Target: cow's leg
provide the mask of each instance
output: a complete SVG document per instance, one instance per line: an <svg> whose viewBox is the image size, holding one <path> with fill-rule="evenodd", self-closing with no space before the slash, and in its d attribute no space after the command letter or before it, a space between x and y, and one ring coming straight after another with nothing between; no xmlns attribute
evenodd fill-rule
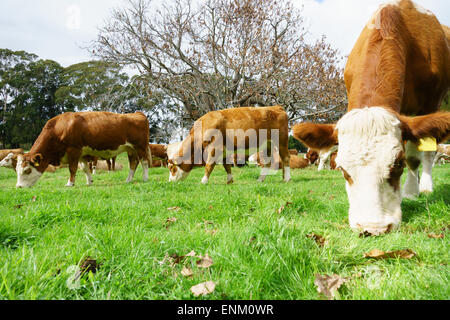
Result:
<svg viewBox="0 0 450 320"><path fill-rule="evenodd" d="M420 193L430 193L433 191L432 172L433 162L436 152L432 151L427 151L422 153L422 172L420 180L419 189Z"/></svg>
<svg viewBox="0 0 450 320"><path fill-rule="evenodd" d="M68 187L73 187L75 184L75 179L79 161L81 154L81 150L70 148L67 151L70 176L67 184L65 185Z"/></svg>
<svg viewBox="0 0 450 320"><path fill-rule="evenodd" d="M133 180L135 172L139 162L138 156L136 152L131 153L133 154L128 154L130 169L129 174L126 180L127 183L129 183Z"/></svg>
<svg viewBox="0 0 450 320"><path fill-rule="evenodd" d="M210 147L208 151L208 155L205 167L205 175L202 180L201 182L202 184L206 184L209 182L209 178L216 164L214 157L215 155L215 149L211 147Z"/></svg>
<svg viewBox="0 0 450 320"><path fill-rule="evenodd" d="M290 167L290 154L286 143L286 146L280 146L279 151L281 161L283 172L283 178L285 182L289 182L291 180Z"/></svg>
<svg viewBox="0 0 450 320"><path fill-rule="evenodd" d="M86 176L87 185L92 185L93 181L89 167L89 165L87 161L83 161L83 159L80 164L82 169L84 172Z"/></svg>
<svg viewBox="0 0 450 320"><path fill-rule="evenodd" d="M141 159L141 162L143 170L143 180L144 182L148 181L149 175L148 176L149 165L148 161L145 159Z"/></svg>
<svg viewBox="0 0 450 320"><path fill-rule="evenodd" d="M412 199L416 198L419 194L419 168L421 160L421 153L417 150L417 146L415 143L408 141L405 148L406 150L406 162L408 169L407 177L405 183L403 191L403 198L407 198Z"/></svg>
<svg viewBox="0 0 450 320"><path fill-rule="evenodd" d="M235 181L233 181L232 170L231 172L232 165L230 164L226 164L224 159L224 163L223 165L227 173L227 184L231 184Z"/></svg>
<svg viewBox="0 0 450 320"><path fill-rule="evenodd" d="M98 164L98 157L94 157L93 161L91 162L92 164L92 169L91 171L94 176L96 173L96 168Z"/></svg>
<svg viewBox="0 0 450 320"><path fill-rule="evenodd" d="M260 153L260 163L261 168L260 175L258 179L259 182L264 182L266 178L266 176L270 174L271 161L272 155L272 148L270 140L269 140L265 149L261 150L264 152ZM266 151L267 155L265 153Z"/></svg>
<svg viewBox="0 0 450 320"><path fill-rule="evenodd" d="M107 166L108 168L108 172L111 171L111 165L112 167L111 160L112 159L106 159Z"/></svg>
<svg viewBox="0 0 450 320"><path fill-rule="evenodd" d="M116 157L113 157L112 160L112 171L116 171L115 170Z"/></svg>

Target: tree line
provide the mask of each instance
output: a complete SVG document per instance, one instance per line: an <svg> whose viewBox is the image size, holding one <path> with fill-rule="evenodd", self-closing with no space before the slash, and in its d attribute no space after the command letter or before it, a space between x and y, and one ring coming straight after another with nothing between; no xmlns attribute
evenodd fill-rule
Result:
<svg viewBox="0 0 450 320"><path fill-rule="evenodd" d="M183 129L190 128L195 120L210 111L233 107L281 105L285 107L291 121L310 120L321 122L333 122L340 118L345 111L347 101L342 66L343 57L323 37L312 43L306 43L307 31L301 9L294 7L291 0L205 0L201 1L183 0L168 0L156 7L150 0L129 0L125 6L113 9L109 20L99 28L97 39L86 48L94 59L64 68L55 61L42 59L31 53L0 48L0 141L3 148L22 146L33 143L47 120L63 112L90 110L103 110L123 113L127 112L144 111L149 119L153 141L166 143L183 136Z"/></svg>

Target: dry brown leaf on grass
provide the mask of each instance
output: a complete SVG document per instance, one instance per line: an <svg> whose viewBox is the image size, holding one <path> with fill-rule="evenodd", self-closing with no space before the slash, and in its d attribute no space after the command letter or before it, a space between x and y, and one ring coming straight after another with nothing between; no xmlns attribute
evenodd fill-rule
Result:
<svg viewBox="0 0 450 320"><path fill-rule="evenodd" d="M437 234L439 235L432 233L428 234L429 239L430 238L437 239L441 239L445 237L444 234Z"/></svg>
<svg viewBox="0 0 450 320"><path fill-rule="evenodd" d="M324 295L327 299L332 300L334 299L337 292L341 285L347 281L347 279L335 274L331 275L332 276L327 275L323 275L317 274L316 273L314 283L317 287L317 289L319 293Z"/></svg>
<svg viewBox="0 0 450 320"><path fill-rule="evenodd" d="M212 281L207 281L209 282L204 282L194 286L190 289L196 298L197 297L201 295L205 295L214 292L216 284L216 283Z"/></svg>
<svg viewBox="0 0 450 320"><path fill-rule="evenodd" d="M400 250L392 251L388 251L386 252L378 249L374 249L369 252L364 254L364 258L384 259L393 258L410 259L417 255L413 250L409 249Z"/></svg>
<svg viewBox="0 0 450 320"><path fill-rule="evenodd" d="M169 217L171 218L167 218L165 222L165 226L167 230L168 229L170 225L171 225L177 221L177 218L175 217Z"/></svg>
<svg viewBox="0 0 450 320"><path fill-rule="evenodd" d="M33 202L35 202L37 200L37 196L33 196L31 200Z"/></svg>
<svg viewBox="0 0 450 320"><path fill-rule="evenodd" d="M207 233L214 236L218 231L217 229L213 229L211 230L206 230L206 234Z"/></svg>
<svg viewBox="0 0 450 320"><path fill-rule="evenodd" d="M199 268L208 268L212 266L213 264L213 260L209 256L207 253L204 257L200 256L200 260L197 261L196 264Z"/></svg>
<svg viewBox="0 0 450 320"><path fill-rule="evenodd" d="M181 274L185 277L189 277L193 276L193 272L190 268L186 267L182 267L184 268L182 269Z"/></svg>
<svg viewBox="0 0 450 320"><path fill-rule="evenodd" d="M293 204L292 202L286 202L286 204L281 206L277 211L278 214L281 214L285 209L287 207Z"/></svg>
<svg viewBox="0 0 450 320"><path fill-rule="evenodd" d="M322 236L318 235L314 233L310 233L312 234L307 234L306 237L311 239L315 241L320 247L323 247L326 243L327 245L327 239Z"/></svg>
<svg viewBox="0 0 450 320"><path fill-rule="evenodd" d="M176 212L180 210L181 210L181 208L177 206L175 207L170 207L166 209L169 211L176 211Z"/></svg>

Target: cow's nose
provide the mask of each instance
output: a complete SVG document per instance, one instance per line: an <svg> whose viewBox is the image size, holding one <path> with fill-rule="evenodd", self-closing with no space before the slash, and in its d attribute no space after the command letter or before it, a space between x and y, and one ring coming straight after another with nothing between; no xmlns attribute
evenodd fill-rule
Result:
<svg viewBox="0 0 450 320"><path fill-rule="evenodd" d="M17 190L18 189L21 189L23 187L19 185L16 185Z"/></svg>
<svg viewBox="0 0 450 320"><path fill-rule="evenodd" d="M388 225L384 227L367 227L363 228L363 230L362 234L366 236L376 236L388 233L393 229L393 225L391 224Z"/></svg>

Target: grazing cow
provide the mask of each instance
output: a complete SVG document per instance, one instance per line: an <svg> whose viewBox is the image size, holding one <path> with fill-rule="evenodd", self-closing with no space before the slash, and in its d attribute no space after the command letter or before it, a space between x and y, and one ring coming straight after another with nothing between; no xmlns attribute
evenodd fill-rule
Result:
<svg viewBox="0 0 450 320"><path fill-rule="evenodd" d="M10 168L15 170L15 166L17 162L17 156L24 153L24 150L21 148L17 149L8 149L0 150L0 167Z"/></svg>
<svg viewBox="0 0 450 320"><path fill-rule="evenodd" d="M193 168L194 164L205 162L205 175L201 182L204 184L208 183L210 175L217 162L222 162L228 175L226 183L233 183L233 178L231 172L233 161L232 156L237 152L239 163L244 162L252 149L256 151L261 149L266 150L268 157L264 157L266 167L261 170L259 181L264 181L268 172L267 165L270 160L271 153L274 147L278 147L282 161L283 177L286 182L290 180L290 172L289 165L290 155L288 151L288 118L283 107L244 107L210 112L196 121L189 135L181 144L179 149L172 158L168 149L170 174L169 181L176 181L185 179ZM241 154L245 149L245 155ZM274 135L278 135L278 140ZM204 153L206 157L202 158ZM278 142L278 146L274 145Z"/></svg>
<svg viewBox="0 0 450 320"><path fill-rule="evenodd" d="M433 147L433 141L426 143L429 138L444 142L450 133L450 112L439 112L440 106L450 87L450 33L448 28L441 25L432 13L416 5L410 0L390 1L380 6L363 30L348 59L344 74L348 97L348 110L336 125L301 123L293 128L295 136L310 148L320 149L340 144L336 162L345 179L349 203L349 222L351 227L375 235L387 232L401 224L401 203L400 178L406 165L409 169L403 193L403 197L415 197L421 192L432 192L431 168L434 156ZM423 172L419 183L418 169L422 160Z"/></svg>
<svg viewBox="0 0 450 320"><path fill-rule="evenodd" d="M158 144L149 144L150 150L151 148L152 158L154 162L155 162L152 167L167 167L168 156L167 155L167 147L169 146Z"/></svg>
<svg viewBox="0 0 450 320"><path fill-rule="evenodd" d="M433 166L438 164L438 163L442 165L443 164L450 161L450 145L448 144L439 144L437 148L437 152L433 162Z"/></svg>
<svg viewBox="0 0 450 320"><path fill-rule="evenodd" d="M99 157L93 157L92 161L88 161L89 169L89 170L93 175L96 174L96 170L98 167L98 163ZM111 157L113 158L109 158L105 159L101 158L101 159L106 161L107 167L107 171L115 171L116 161L116 157Z"/></svg>
<svg viewBox="0 0 450 320"><path fill-rule="evenodd" d="M335 159L337 155L337 146L334 146L330 148L326 148L316 151L314 150L309 148L307 154L305 154L305 159L308 159L312 165L313 164L316 163L317 160L319 160L318 167L318 171L323 171L321 170L328 169L335 170L336 166Z"/></svg>
<svg viewBox="0 0 450 320"><path fill-rule="evenodd" d="M0 150L0 160L6 152L2 152L4 151L8 151L9 152L6 157L3 158L0 162L0 167L4 167L7 168L12 169L16 171L17 160L17 156L24 153L23 149L14 149L10 150ZM54 172L59 168L54 166L50 165L49 165L45 171L46 172L54 173Z"/></svg>
<svg viewBox="0 0 450 320"><path fill-rule="evenodd" d="M293 155L291 152L290 161L290 166L289 164L290 169L303 169L309 166L310 165L310 161L309 160L297 155ZM273 153L273 159L271 159L270 167L274 169L274 170L278 170L281 166L281 159L277 150ZM262 150L254 155L254 158L257 163L259 167L264 167L264 164L262 163L260 155L262 155Z"/></svg>
<svg viewBox="0 0 450 320"><path fill-rule="evenodd" d="M18 155L17 164L17 187L30 187L34 185L48 166L50 164L58 166L62 163L69 163L70 176L67 187L74 186L77 167L80 160L88 185L92 184L92 179L87 162L89 158L95 157L108 158L114 157L123 152L127 152L130 164L130 171L126 182L132 182L137 165L141 161L144 173L143 177L144 181L148 181L148 167L151 163L151 155L148 147L149 135L149 125L146 116L139 112L132 114L118 114L107 112L82 112L76 113L68 112L55 117L48 121L28 154Z"/></svg>

